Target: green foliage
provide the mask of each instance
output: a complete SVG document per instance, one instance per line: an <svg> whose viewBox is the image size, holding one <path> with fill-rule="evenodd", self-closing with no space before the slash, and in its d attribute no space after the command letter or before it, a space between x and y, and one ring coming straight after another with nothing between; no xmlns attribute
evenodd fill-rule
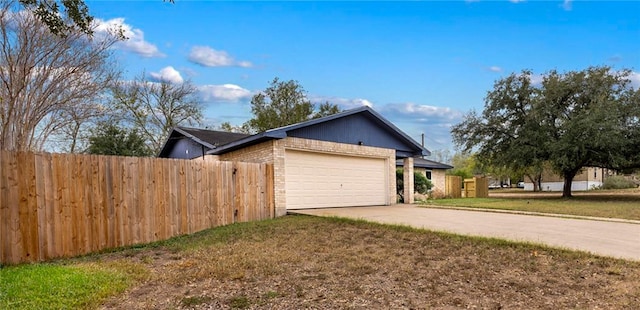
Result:
<svg viewBox="0 0 640 310"><path fill-rule="evenodd" d="M317 118L341 112L338 107L327 102L319 106L318 112L314 112L315 107L306 97L306 93L303 88L297 81L291 80L285 82L280 80L276 77L265 91L253 96L251 103L253 116L243 127L249 128L254 132L263 132L271 129L285 126L305 121L313 118Z"/></svg>
<svg viewBox="0 0 640 310"><path fill-rule="evenodd" d="M414 187L415 191L421 194L426 194L433 186L432 182L428 179L427 179L425 175L420 172L414 172Z"/></svg>
<svg viewBox="0 0 640 310"><path fill-rule="evenodd" d="M148 156L153 155L152 150L146 145L145 140L136 130L129 130L110 123L103 123L93 129L89 138L89 146L86 152L90 154L108 155L131 156Z"/></svg>
<svg viewBox="0 0 640 310"><path fill-rule="evenodd" d="M116 266L107 267L88 264L69 266L50 264L33 264L11 267L0 268L0 309L68 309L91 308L98 306L103 299L111 295L124 291L133 281L133 276L127 272L136 269L121 264ZM140 269L134 272L142 272Z"/></svg>
<svg viewBox="0 0 640 310"><path fill-rule="evenodd" d="M532 84L530 71L513 74L496 82L486 98L484 110L480 116L474 111L468 114L463 122L452 127L453 141L465 151L477 150L477 158L481 163L524 172L528 168L539 172L546 161L565 179L564 197L571 197L571 183L575 175L585 166L598 166L618 169L640 166L640 103L640 90L633 89L630 84L631 70L614 71L608 67L593 67L585 70L562 73L553 70L545 74L540 85Z"/></svg>
<svg viewBox="0 0 640 310"><path fill-rule="evenodd" d="M638 185L623 176L609 176L611 177L606 177L603 183L602 188L605 189L621 189L634 188L638 187Z"/></svg>
<svg viewBox="0 0 640 310"><path fill-rule="evenodd" d="M433 186L432 182L426 178L427 177L420 172L414 171L414 191L422 194L426 194ZM396 186L397 194L403 198L404 182L404 168L396 168Z"/></svg>
<svg viewBox="0 0 640 310"><path fill-rule="evenodd" d="M251 130L246 123L240 126L235 126L230 124L232 123L228 122L223 122L219 127L218 129L222 131L237 133L250 134Z"/></svg>
<svg viewBox="0 0 640 310"><path fill-rule="evenodd" d="M340 111L339 107L328 102L326 102L318 106L318 110L313 114L312 118L318 118L327 116L339 113Z"/></svg>
<svg viewBox="0 0 640 310"><path fill-rule="evenodd" d="M92 27L93 17L89 14L89 10L83 0L64 0L60 1L61 7L57 1L43 0L18 0L26 8L32 10L35 15L40 21L46 25L53 34L64 36L71 31L78 30L89 35L93 34Z"/></svg>
<svg viewBox="0 0 640 310"><path fill-rule="evenodd" d="M476 155L468 153L455 153L451 160L454 168L447 171L447 174L452 175L460 176L464 179L470 178L477 174L482 174L483 172L480 165L476 159Z"/></svg>

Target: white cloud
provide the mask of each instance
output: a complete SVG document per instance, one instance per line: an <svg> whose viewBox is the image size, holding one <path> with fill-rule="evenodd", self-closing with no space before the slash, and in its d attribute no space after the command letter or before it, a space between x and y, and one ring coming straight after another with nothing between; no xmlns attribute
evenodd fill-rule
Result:
<svg viewBox="0 0 640 310"><path fill-rule="evenodd" d="M312 96L308 99L313 103L320 104L327 102L337 105L342 109L345 110L351 109L363 106L373 107L373 103L366 99L360 98L350 99L337 97L317 96Z"/></svg>
<svg viewBox="0 0 640 310"><path fill-rule="evenodd" d="M217 101L217 100L226 101L238 101L247 99L252 96L252 92L237 85L231 84L225 84L221 85L203 85L198 87L202 100L206 102Z"/></svg>
<svg viewBox="0 0 640 310"><path fill-rule="evenodd" d="M439 149L453 149L450 131L452 126L462 121L463 117L463 112L446 107L440 107L428 105L412 103L395 103L381 106L376 110L418 142L421 134L425 134L425 147L430 150Z"/></svg>
<svg viewBox="0 0 640 310"><path fill-rule="evenodd" d="M97 37L104 36L117 29L121 29L126 39L115 44L115 47L119 49L132 52L141 56L149 58L154 57L164 57L165 55L161 53L156 45L145 41L144 34L142 30L135 28L128 24L126 24L124 18L116 18L108 20L95 19L96 26L94 30L94 33Z"/></svg>
<svg viewBox="0 0 640 310"><path fill-rule="evenodd" d="M518 3L525 2L525 0L508 0L512 3Z"/></svg>
<svg viewBox="0 0 640 310"><path fill-rule="evenodd" d="M488 68L489 71L496 72L502 72L502 68L497 66L492 66Z"/></svg>
<svg viewBox="0 0 640 310"><path fill-rule="evenodd" d="M248 61L237 61L226 52L213 49L207 46L194 46L191 50L188 59L192 62L203 66L210 67L228 66L251 67L252 63Z"/></svg>
<svg viewBox="0 0 640 310"><path fill-rule="evenodd" d="M572 0L564 0L562 6L564 10L568 11L572 10Z"/></svg>
<svg viewBox="0 0 640 310"><path fill-rule="evenodd" d="M402 103L398 104L387 104L380 110L386 112L392 115L406 117L418 121L432 122L438 120L434 123L442 124L443 122L448 123L453 120L457 120L462 117L462 113L447 107L439 107L427 105L423 105L412 103Z"/></svg>
<svg viewBox="0 0 640 310"><path fill-rule="evenodd" d="M158 82L166 82L170 83L179 84L184 82L184 80L180 73L171 66L167 66L159 71L160 72L151 72L150 75L152 79Z"/></svg>

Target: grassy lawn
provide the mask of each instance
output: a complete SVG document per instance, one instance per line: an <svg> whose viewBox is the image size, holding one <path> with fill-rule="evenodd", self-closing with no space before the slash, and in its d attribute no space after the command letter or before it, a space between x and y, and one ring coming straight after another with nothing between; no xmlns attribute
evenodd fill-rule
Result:
<svg viewBox="0 0 640 310"><path fill-rule="evenodd" d="M573 198L565 199L561 197L561 193L536 193L519 191L490 191L490 198L475 198L441 199L426 202L427 205L434 205L477 208L511 210L560 214L612 218L640 220L640 191L635 190L601 191L575 192Z"/></svg>
<svg viewBox="0 0 640 310"><path fill-rule="evenodd" d="M114 261L106 264L88 263L69 263L33 264L11 267L0 268L0 309L67 309L96 308L107 297L123 292L130 285L147 273L146 268L124 261Z"/></svg>
<svg viewBox="0 0 640 310"><path fill-rule="evenodd" d="M587 254L483 238L471 238L394 226L388 226L349 220L300 216L287 216L273 220L230 225L152 245L128 249L50 264L20 266L1 269L2 289L0 308L59 308L94 307L102 301L101 307L109 309L275 309L313 308L333 309L460 308L606 308L632 308L640 303L640 263L593 256ZM33 268L45 271L34 271L41 276L61 270L54 280L30 279ZM47 296L54 291L65 291L65 296ZM116 294L105 301L99 298L108 294ZM42 300L41 304L29 304L34 299ZM129 284L133 285L123 293L118 293ZM66 280L69 273L75 280Z"/></svg>

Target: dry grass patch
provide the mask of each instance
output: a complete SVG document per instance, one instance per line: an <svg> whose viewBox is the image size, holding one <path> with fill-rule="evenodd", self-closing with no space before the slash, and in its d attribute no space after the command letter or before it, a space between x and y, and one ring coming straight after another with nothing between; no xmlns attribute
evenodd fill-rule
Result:
<svg viewBox="0 0 640 310"><path fill-rule="evenodd" d="M640 220L640 189L616 190L606 191L602 190L583 192L574 192L574 197L569 199L562 198L560 193L543 192L539 193L518 191L520 192L506 191L490 191L490 198L474 198L442 199L427 201L426 205L448 206L476 208L510 210L570 215L625 219Z"/></svg>
<svg viewBox="0 0 640 310"><path fill-rule="evenodd" d="M143 308L166 309L277 309L311 308L320 309L360 309L474 307L495 309L504 308L630 308L640 303L640 263L591 256L586 254L490 239L470 238L398 227L347 220L301 216L289 216L274 220L233 225L174 240L162 246L127 253L128 258L139 263L144 259L152 274L149 280L104 304L105 308L126 309ZM123 253L111 253L95 258L101 260L120 259Z"/></svg>

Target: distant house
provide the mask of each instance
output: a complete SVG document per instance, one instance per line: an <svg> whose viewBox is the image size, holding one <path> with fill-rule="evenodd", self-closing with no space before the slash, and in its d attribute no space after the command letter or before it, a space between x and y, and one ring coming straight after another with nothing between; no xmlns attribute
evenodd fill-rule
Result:
<svg viewBox="0 0 640 310"><path fill-rule="evenodd" d="M602 185L606 174L608 170L604 168L594 167L585 167L582 172L581 172L574 177L572 184L572 191L580 191L589 190ZM545 169L542 174L541 191L562 191L564 184L564 178L554 173L549 169ZM533 191L533 181L525 176L524 191Z"/></svg>
<svg viewBox="0 0 640 310"><path fill-rule="evenodd" d="M388 205L396 203L396 161L430 155L429 151L369 107L362 107L328 116L270 130L250 136L216 131L179 127L173 130L158 157L194 159L201 157L205 160L269 163L273 165L275 189L274 196L275 210L277 217L286 214L288 210L329 207ZM407 169L412 169L413 162L406 160ZM407 202L412 202L411 195Z"/></svg>
<svg viewBox="0 0 640 310"><path fill-rule="evenodd" d="M431 181L434 186L433 189L441 190L443 193L445 190L445 174L446 170L454 168L453 166L421 158L414 158L414 171L419 172L425 175L427 179ZM403 160L397 160L395 165L399 168L403 167Z"/></svg>

